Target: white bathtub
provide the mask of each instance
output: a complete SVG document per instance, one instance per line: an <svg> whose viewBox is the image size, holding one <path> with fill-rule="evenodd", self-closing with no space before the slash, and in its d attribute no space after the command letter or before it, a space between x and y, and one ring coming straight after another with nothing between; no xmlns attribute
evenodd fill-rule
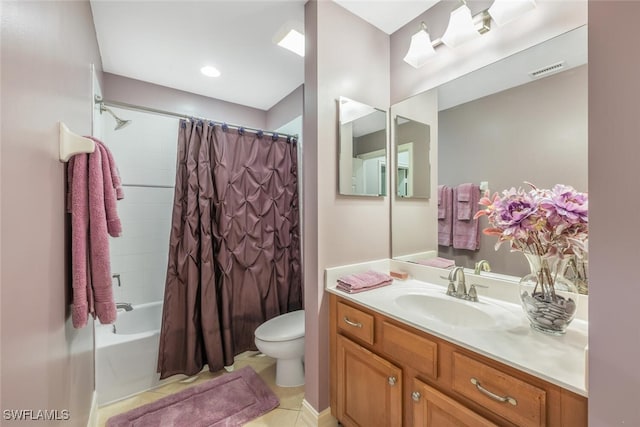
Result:
<svg viewBox="0 0 640 427"><path fill-rule="evenodd" d="M98 405L103 405L158 386L166 382L159 380L159 375L156 371L157 365L159 339L162 311L162 302L154 302L132 306L134 310L127 312L119 309L117 321L111 325L102 325L96 322L96 388Z"/></svg>

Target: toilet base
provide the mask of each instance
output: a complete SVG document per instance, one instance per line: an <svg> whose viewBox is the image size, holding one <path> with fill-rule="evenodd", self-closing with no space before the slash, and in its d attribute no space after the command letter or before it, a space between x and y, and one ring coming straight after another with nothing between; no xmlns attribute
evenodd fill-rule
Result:
<svg viewBox="0 0 640 427"><path fill-rule="evenodd" d="M304 385L305 381L303 363L302 358L295 358L293 359L276 359L276 385L283 387L296 387Z"/></svg>

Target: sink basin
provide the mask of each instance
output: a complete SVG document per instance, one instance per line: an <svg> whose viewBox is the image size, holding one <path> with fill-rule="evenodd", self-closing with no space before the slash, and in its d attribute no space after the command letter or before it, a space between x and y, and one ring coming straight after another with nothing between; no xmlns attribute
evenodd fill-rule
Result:
<svg viewBox="0 0 640 427"><path fill-rule="evenodd" d="M513 326L514 315L506 309L496 305L483 302L472 302L459 299L442 294L405 294L395 298L395 302L400 309L404 310L407 314L411 314L454 327L462 328L483 329L505 328Z"/></svg>

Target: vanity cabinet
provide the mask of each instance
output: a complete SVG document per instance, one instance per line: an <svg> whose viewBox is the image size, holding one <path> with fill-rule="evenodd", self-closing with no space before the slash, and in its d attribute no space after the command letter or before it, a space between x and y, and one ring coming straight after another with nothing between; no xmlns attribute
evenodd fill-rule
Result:
<svg viewBox="0 0 640 427"><path fill-rule="evenodd" d="M417 329L342 297L330 294L330 358L331 370L330 393L332 414L345 426L371 427L376 426L428 426L435 427L458 426L579 427L587 425L587 399L556 385Z"/></svg>

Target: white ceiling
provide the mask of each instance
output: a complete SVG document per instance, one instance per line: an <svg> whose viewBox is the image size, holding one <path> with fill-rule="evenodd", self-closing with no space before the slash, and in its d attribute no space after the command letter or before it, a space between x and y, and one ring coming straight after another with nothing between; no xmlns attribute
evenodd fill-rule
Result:
<svg viewBox="0 0 640 427"><path fill-rule="evenodd" d="M388 34L393 33L440 1L441 0L332 0L346 9Z"/></svg>
<svg viewBox="0 0 640 427"><path fill-rule="evenodd" d="M162 1L90 0L104 71L177 89L257 108L266 111L304 82L304 59L276 45L273 40L277 33L292 27L304 32L304 0L251 0ZM391 33L435 4L438 0L333 0L387 33ZM217 78L204 77L199 70L203 65L213 65L223 73Z"/></svg>
<svg viewBox="0 0 640 427"><path fill-rule="evenodd" d="M304 82L304 58L276 45L273 41L276 35L291 28L304 32L304 0L227 0L173 1L155 0L138 1L118 0L90 0L104 71L169 87L265 110L270 108ZM450 91L441 91L443 106L448 108L461 102L524 83L527 78L523 72L564 59L572 66L586 62L585 45L574 46L563 43L557 49L540 51L549 55L536 54L534 63L508 62L499 66L507 68L488 68L479 73L486 79L463 84L463 80L455 81ZM392 33L435 4L439 0L332 0L389 34ZM203 65L215 65L223 74L217 78L204 77L199 70ZM518 75L516 82L510 82L508 76Z"/></svg>
<svg viewBox="0 0 640 427"><path fill-rule="evenodd" d="M272 39L284 28L294 27L302 32L304 25L304 0L268 1L237 1L220 0L198 1L142 1L90 0L104 71L202 95L257 108L267 110L304 82L304 65L303 58L276 45ZM202 75L199 68L211 64L220 70L221 77L212 78Z"/></svg>

